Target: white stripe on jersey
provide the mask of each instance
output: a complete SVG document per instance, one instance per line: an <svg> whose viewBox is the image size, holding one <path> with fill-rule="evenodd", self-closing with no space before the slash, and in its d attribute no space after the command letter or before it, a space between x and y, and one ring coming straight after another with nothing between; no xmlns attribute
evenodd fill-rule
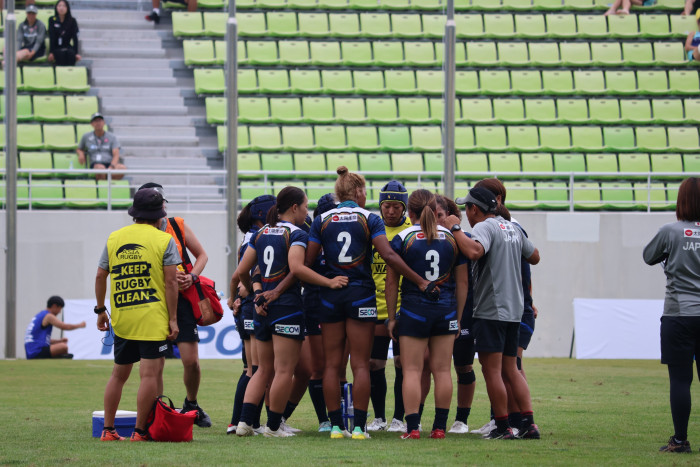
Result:
<svg viewBox="0 0 700 467"><path fill-rule="evenodd" d="M401 239L403 242L405 239L410 233L415 232L421 231L421 229L420 225L415 225L410 227L409 227L402 231L397 234ZM443 232L452 236L452 233L447 229L439 225L438 224L437 229L437 230Z"/></svg>
<svg viewBox="0 0 700 467"><path fill-rule="evenodd" d="M371 215L370 211L360 207L349 207L341 208L337 207L324 213L322 219L324 221L331 215L335 214L351 212L352 213L358 213L363 214L367 219Z"/></svg>

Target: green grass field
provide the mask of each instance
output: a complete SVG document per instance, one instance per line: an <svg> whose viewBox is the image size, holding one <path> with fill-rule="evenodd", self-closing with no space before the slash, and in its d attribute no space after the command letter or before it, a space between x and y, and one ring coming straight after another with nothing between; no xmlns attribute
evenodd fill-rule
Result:
<svg viewBox="0 0 700 467"><path fill-rule="evenodd" d="M229 421L236 382L241 370L241 361L206 360L202 362L203 377L199 400L213 420L213 427L207 430L195 427L193 443L102 443L91 437L91 412L102 409L103 390L113 365L108 361L0 361L0 405L4 412L1 424L0 465L55 465L72 463L106 465L219 465L249 462L255 465L389 464L420 465L700 465L700 454L659 454L658 449L673 432L668 405L666 369L656 361L582 361L563 359L528 359L526 364L532 392L536 419L544 437L538 441L486 441L475 435L448 435L446 440L402 441L393 433L377 433L367 441L334 440L316 432L317 422L307 395L289 422L305 432L288 439L242 438L224 434ZM469 421L472 428L478 428L488 420L489 407L484 385L477 367L477 392ZM165 393L179 404L184 397L179 361L168 360L165 371ZM138 377L135 370L123 394L121 409L134 410ZM689 429L689 438L694 449L700 448L700 420L693 414ZM393 367L390 363L386 373L390 382L386 414L393 412ZM428 399L422 423L428 430L433 422L432 393ZM456 398L450 413L449 425L454 419ZM700 394L694 389L696 404Z"/></svg>

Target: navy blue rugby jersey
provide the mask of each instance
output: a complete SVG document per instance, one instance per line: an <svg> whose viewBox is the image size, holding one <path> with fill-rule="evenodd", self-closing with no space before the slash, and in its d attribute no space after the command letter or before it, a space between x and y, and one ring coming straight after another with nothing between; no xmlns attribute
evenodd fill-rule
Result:
<svg viewBox="0 0 700 467"><path fill-rule="evenodd" d="M411 269L427 280L436 282L440 289L440 302L449 303L454 302L455 280L452 269L457 265L466 264L467 258L461 253L451 232L443 227L438 226L437 238L428 244L426 236L419 225L415 225L398 233L391 241L391 246L402 258ZM415 302L419 298L422 303L429 304L434 303L423 296L417 285L407 280L403 280L401 286L402 304L404 297L411 296L411 301Z"/></svg>
<svg viewBox="0 0 700 467"><path fill-rule="evenodd" d="M265 224L250 240L249 247L255 249L257 256L257 263L261 274L263 291L273 290L290 272L288 261L288 254L290 247L297 244L306 248L309 236L301 229L290 223L281 221L274 227ZM298 282L289 288L274 302L280 305L300 305L300 287Z"/></svg>
<svg viewBox="0 0 700 467"><path fill-rule="evenodd" d="M255 234L259 230L257 226L253 226L247 233L245 233L243 241L240 246L238 250L238 261L239 265L243 257L245 252L248 247L250 241ZM245 298L242 299L242 303L247 303L252 301L252 293ZM255 267L250 270L251 279L253 274Z"/></svg>
<svg viewBox="0 0 700 467"><path fill-rule="evenodd" d="M374 283L371 270L372 256L372 239L382 235L386 235L383 221L379 216L368 211L351 202L346 202L314 219L309 235L309 241L317 243L322 246L326 262L326 277L334 277L340 275L349 277L349 286L361 285L374 289Z"/></svg>

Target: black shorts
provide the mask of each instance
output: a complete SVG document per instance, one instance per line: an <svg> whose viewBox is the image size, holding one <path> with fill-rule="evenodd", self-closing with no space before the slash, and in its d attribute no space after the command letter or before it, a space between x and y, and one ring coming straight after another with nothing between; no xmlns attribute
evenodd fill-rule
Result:
<svg viewBox="0 0 700 467"><path fill-rule="evenodd" d="M474 338L473 331L469 328L461 328L459 336L455 340L453 348L454 367L473 365L475 353Z"/></svg>
<svg viewBox="0 0 700 467"><path fill-rule="evenodd" d="M273 335L285 337L297 340L304 340L304 314L301 307L295 306L276 305L273 303L268 306L267 316L257 315L254 321L255 335L256 339L263 342L271 340Z"/></svg>
<svg viewBox="0 0 700 467"><path fill-rule="evenodd" d="M410 310L402 304L400 311L400 318L398 322L399 335L403 336L421 338L428 338L434 336L457 334L458 330L457 312L450 306L442 306L436 305L430 308L420 304L411 304Z"/></svg>
<svg viewBox="0 0 700 467"><path fill-rule="evenodd" d="M43 359L52 358L52 357L50 349L50 345L41 348L40 352L35 356L34 356L29 359Z"/></svg>
<svg viewBox="0 0 700 467"><path fill-rule="evenodd" d="M519 348L527 349L531 340L535 327L535 319L534 314L531 310L529 311L525 311L521 320L520 326L519 341Z"/></svg>
<svg viewBox="0 0 700 467"><path fill-rule="evenodd" d="M304 312L304 318L305 336L312 336L321 335L320 319L321 309L321 303L319 294L316 290L302 294L302 300Z"/></svg>
<svg viewBox="0 0 700 467"><path fill-rule="evenodd" d="M320 292L322 308L322 314L320 317L320 323L331 323L342 322L349 318L365 322L375 322L377 318L376 293L374 288L359 286L353 286L335 290L332 289L322 288Z"/></svg>
<svg viewBox="0 0 700 467"><path fill-rule="evenodd" d="M244 322L242 312L234 316L234 322L241 341L250 340L250 336L244 328Z"/></svg>
<svg viewBox="0 0 700 467"><path fill-rule="evenodd" d="M115 335L114 338L114 363L122 365L131 364L139 361L142 359L156 359L165 357L168 350L168 344L166 340L158 341L142 341L125 339Z"/></svg>
<svg viewBox="0 0 700 467"><path fill-rule="evenodd" d="M241 311L243 327L243 331L248 334L248 339L251 336L255 336L254 325L254 321L256 316L255 305L252 299L249 301L244 301L242 304Z"/></svg>
<svg viewBox="0 0 700 467"><path fill-rule="evenodd" d="M495 320L477 319L475 317L473 327L475 351L489 353L501 353L506 356L516 357L517 353L519 337L520 322L508 322Z"/></svg>
<svg viewBox="0 0 700 467"><path fill-rule="evenodd" d="M197 323L194 317L192 307L189 301L180 294L178 295L177 318L179 333L175 341L176 342L198 342L200 341L197 328Z"/></svg>
<svg viewBox="0 0 700 467"><path fill-rule="evenodd" d="M391 340L390 336L378 336L374 336L372 351L371 352L371 359L380 360L387 360L389 347ZM377 324L378 327L381 324Z"/></svg>
<svg viewBox="0 0 700 467"><path fill-rule="evenodd" d="M700 357L700 317L692 316L662 316L661 321L660 333L661 341L661 363L665 364L682 365L692 365L694 359Z"/></svg>

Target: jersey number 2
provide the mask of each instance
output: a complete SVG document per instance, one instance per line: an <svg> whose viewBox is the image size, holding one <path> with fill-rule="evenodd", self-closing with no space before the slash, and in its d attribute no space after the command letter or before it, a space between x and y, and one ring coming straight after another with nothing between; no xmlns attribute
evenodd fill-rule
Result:
<svg viewBox="0 0 700 467"><path fill-rule="evenodd" d="M430 261L429 267L433 269L426 271L426 279L432 281L436 280L439 276L439 253L435 250L429 250L426 254L426 261Z"/></svg>
<svg viewBox="0 0 700 467"><path fill-rule="evenodd" d="M338 263L348 263L352 262L352 258L346 255L350 247L351 243L351 237L350 233L346 232L342 232L338 234L337 241L340 242L344 242L338 257Z"/></svg>

